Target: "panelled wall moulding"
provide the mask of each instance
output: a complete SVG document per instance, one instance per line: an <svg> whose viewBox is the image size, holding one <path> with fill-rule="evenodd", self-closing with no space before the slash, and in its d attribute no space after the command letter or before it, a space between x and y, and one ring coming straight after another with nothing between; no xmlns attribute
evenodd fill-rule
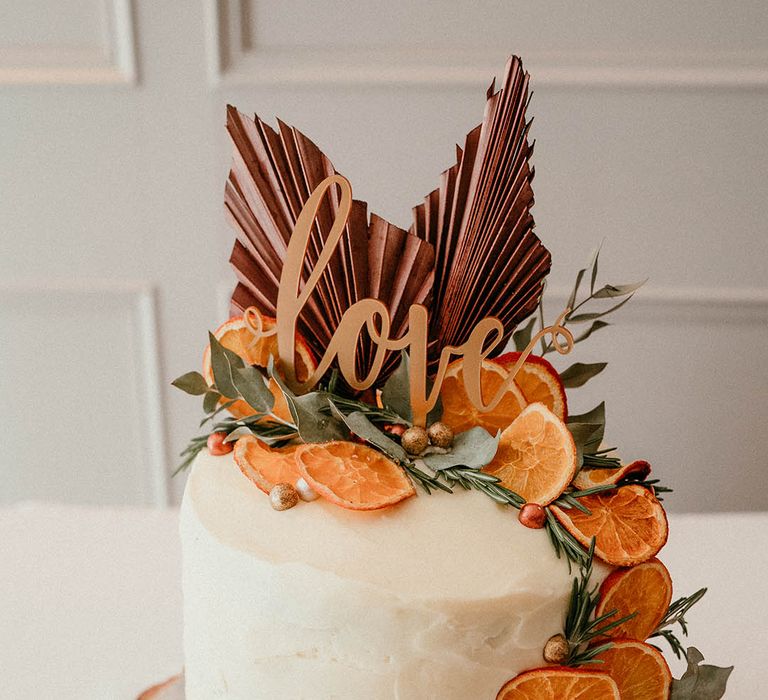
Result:
<svg viewBox="0 0 768 700"><path fill-rule="evenodd" d="M21 47L0 47L0 86L37 84L48 85L105 85L136 84L138 76L133 16L134 12L133 0L102 0L106 20L106 55L100 55L101 47L97 45L84 49L69 49L54 45L36 45Z"/></svg>
<svg viewBox="0 0 768 700"><path fill-rule="evenodd" d="M203 0L209 80L212 84L337 85L363 84L384 85L442 85L471 86L484 85L489 77L499 73L500 50L483 48L417 49L406 47L359 49L339 45L321 49L297 46L283 49L253 47L243 39L248 34L242 24L247 0ZM528 68L535 77L535 86L649 89L687 88L702 89L768 89L768 51L732 51L670 54L601 52L573 51L556 56L528 51L524 57Z"/></svg>

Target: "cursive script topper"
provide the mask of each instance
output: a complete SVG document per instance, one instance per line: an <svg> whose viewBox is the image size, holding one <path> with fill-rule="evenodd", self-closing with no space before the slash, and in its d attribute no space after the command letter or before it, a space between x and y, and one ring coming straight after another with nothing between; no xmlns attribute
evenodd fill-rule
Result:
<svg viewBox="0 0 768 700"><path fill-rule="evenodd" d="M374 385L381 371L388 352L406 349L410 359L410 400L414 424L425 426L427 415L437 402L448 365L454 358L463 357L463 379L467 395L479 412L487 412L495 409L511 385L515 376L540 339L549 335L556 351L562 354L570 352L574 343L572 333L563 326L569 309L565 310L552 325L543 328L535 335L492 397L483 397L481 382L482 362L497 348L504 335L504 325L495 317L484 318L473 327L466 341L459 345L441 347L438 367L429 390L427 373L428 309L420 303L409 307L407 331L399 337L391 337L391 319L387 307L378 299L366 298L356 302L344 312L315 371L304 382L297 380L295 364L295 341L297 320L330 260L345 229L352 205L352 189L348 180L337 173L328 177L319 184L304 204L289 241L278 292L275 327L267 331L263 326L261 315L254 306L245 310L245 323L256 340L267 335L276 334L281 369L289 386L299 394L312 390L336 359L340 372L350 387L362 391ZM305 284L299 287L311 230L325 194L334 185L340 190L340 202L335 220ZM355 351L364 329L376 348L372 365L366 376L359 377Z"/></svg>

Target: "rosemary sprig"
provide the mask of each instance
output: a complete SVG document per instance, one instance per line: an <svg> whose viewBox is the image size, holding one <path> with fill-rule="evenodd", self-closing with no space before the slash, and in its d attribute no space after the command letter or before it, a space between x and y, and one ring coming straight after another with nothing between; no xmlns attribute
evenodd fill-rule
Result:
<svg viewBox="0 0 768 700"><path fill-rule="evenodd" d="M237 431L244 434L249 432L263 440L269 444L278 445L297 436L296 426L284 420L276 421L263 414L256 414L240 419L229 417L213 424L210 432L192 438L186 447L180 454L182 460L172 474L173 477L188 468L200 452L206 447L208 438L215 432L224 432L229 437Z"/></svg>
<svg viewBox="0 0 768 700"><path fill-rule="evenodd" d="M664 638L677 658L685 657L687 660L687 651L673 629L669 629L676 625L680 625L682 635L687 637L688 629L685 616L695 604L699 602L707 592L707 588L702 588L689 596L684 596L671 603L666 614L650 637L660 637Z"/></svg>
<svg viewBox="0 0 768 700"><path fill-rule="evenodd" d="M615 469L621 467L621 461L618 457L595 453L584 453L582 457L582 464L581 469Z"/></svg>
<svg viewBox="0 0 768 700"><path fill-rule="evenodd" d="M574 579L565 624L564 635L569 647L569 655L565 663L569 666L575 666L602 663L598 656L613 645L610 641L594 646L589 646L593 640L603 637L613 629L634 617L636 612L609 622L610 618L616 615L617 610L612 610L594 618L594 613L599 601L599 586L590 584L595 544L594 537L588 552L586 561L580 568L579 576Z"/></svg>
<svg viewBox="0 0 768 700"><path fill-rule="evenodd" d="M369 420L374 423L396 424L409 425L411 424L393 411L366 403L366 402L346 397L336 393L329 391L327 396L333 404L344 412L358 411L364 413ZM330 414L331 412L330 403L327 408L322 408L323 412Z"/></svg>

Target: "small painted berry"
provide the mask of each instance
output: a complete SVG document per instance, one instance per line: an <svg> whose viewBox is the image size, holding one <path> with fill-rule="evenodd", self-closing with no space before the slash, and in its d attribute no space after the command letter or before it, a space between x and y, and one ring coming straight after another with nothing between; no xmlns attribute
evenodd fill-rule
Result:
<svg viewBox="0 0 768 700"><path fill-rule="evenodd" d="M432 424L428 429L427 433L431 444L437 447L447 449L452 446L454 438L454 432L449 426L439 421Z"/></svg>
<svg viewBox="0 0 768 700"><path fill-rule="evenodd" d="M543 657L546 662L561 665L567 660L570 653L570 648L568 642L562 634L554 634L546 643L543 652Z"/></svg>
<svg viewBox="0 0 768 700"><path fill-rule="evenodd" d="M272 508L278 511L288 510L298 504L299 500L299 496L296 489L293 485L286 483L278 483L270 490L269 497Z"/></svg>
<svg viewBox="0 0 768 700"><path fill-rule="evenodd" d="M545 509L541 505L534 503L527 503L521 507L518 518L521 523L528 528L537 529L543 528L546 522L547 518Z"/></svg>
<svg viewBox="0 0 768 700"><path fill-rule="evenodd" d="M404 449L411 455L419 455L429 446L429 438L427 432L423 427L417 426L413 426L405 430L401 438L401 443Z"/></svg>
<svg viewBox="0 0 768 700"><path fill-rule="evenodd" d="M211 455L215 456L219 456L227 454L233 450L233 442L224 442L228 434L224 432L215 432L210 434L207 440L207 446Z"/></svg>

